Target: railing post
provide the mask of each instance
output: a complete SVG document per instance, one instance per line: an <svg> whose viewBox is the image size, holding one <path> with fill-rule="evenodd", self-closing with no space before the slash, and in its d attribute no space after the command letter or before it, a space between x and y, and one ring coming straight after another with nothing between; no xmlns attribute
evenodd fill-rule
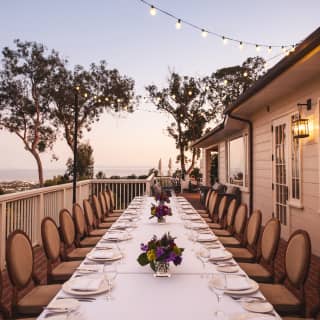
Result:
<svg viewBox="0 0 320 320"><path fill-rule="evenodd" d="M0 268L1 270L4 268L5 264L5 260L6 240L6 202L1 202L0 205Z"/></svg>
<svg viewBox="0 0 320 320"><path fill-rule="evenodd" d="M36 222L37 227L36 231L36 238L35 240L37 244L42 245L41 228L41 223L44 218L44 194L42 193L40 193L39 198L38 212L37 216L38 218Z"/></svg>

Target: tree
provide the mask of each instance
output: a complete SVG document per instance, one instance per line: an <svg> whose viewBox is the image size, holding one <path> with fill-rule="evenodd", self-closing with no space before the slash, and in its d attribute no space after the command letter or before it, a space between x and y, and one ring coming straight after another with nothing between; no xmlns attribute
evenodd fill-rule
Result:
<svg viewBox="0 0 320 320"><path fill-rule="evenodd" d="M77 179L82 180L89 179L93 179L94 167L93 150L89 143L87 142L79 144L77 152L78 152L77 171ZM70 177L73 177L73 159L69 158L67 162L67 170L66 174Z"/></svg>
<svg viewBox="0 0 320 320"><path fill-rule="evenodd" d="M108 69L105 61L102 61L98 64L92 63L88 71L79 65L75 67L74 71L70 71L62 67L57 75L51 90L51 95L53 99L55 107L52 118L56 127L62 127L64 136L69 147L73 150L74 128L75 89L79 87L79 101L78 136L80 140L83 136L83 130L91 131L91 126L95 121L99 121L101 115L105 110L117 112L122 111L133 112L135 105L139 99L134 94L134 80L124 75L121 75L117 69Z"/></svg>
<svg viewBox="0 0 320 320"><path fill-rule="evenodd" d="M99 171L96 175L96 179L106 179L107 178L105 173L103 171Z"/></svg>
<svg viewBox="0 0 320 320"><path fill-rule="evenodd" d="M214 111L222 113L224 111L225 107L231 104L255 82L263 75L265 60L260 57L249 57L240 65L223 68L218 70L204 80L207 84L207 88L210 93L208 97Z"/></svg>
<svg viewBox="0 0 320 320"><path fill-rule="evenodd" d="M5 47L2 51L3 56L2 63L2 68L0 71L0 129L5 129L14 134L23 142L25 150L31 153L37 164L39 180L39 185L43 187L43 169L40 154L52 148L54 142L56 138L56 131L49 121L51 116L50 101L50 87L57 72L64 65L64 61L60 58L58 53L53 50L48 53L43 45L33 42L22 42L19 40L14 40L16 49L12 49Z"/></svg>
<svg viewBox="0 0 320 320"><path fill-rule="evenodd" d="M151 102L156 106L158 110L162 111L170 115L174 121L167 128L167 133L176 141L176 147L179 151L177 161L179 161L183 177L185 173L190 173L195 163L196 158L200 155L199 150L195 149L191 150L192 154L189 168L186 170L186 164L188 160L185 153L190 150L189 143L194 140L200 138L207 124L215 115L211 108L210 113L207 107L208 93L206 90L205 83L199 78L184 76L180 76L179 74L172 72L169 77L168 82L168 86L162 89L158 89L156 85L150 85L146 87L147 92Z"/></svg>

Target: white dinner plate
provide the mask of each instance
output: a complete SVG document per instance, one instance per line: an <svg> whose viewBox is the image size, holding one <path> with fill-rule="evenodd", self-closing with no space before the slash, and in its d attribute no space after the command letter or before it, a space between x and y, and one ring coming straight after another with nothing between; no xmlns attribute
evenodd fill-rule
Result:
<svg viewBox="0 0 320 320"><path fill-rule="evenodd" d="M237 296L248 295L257 292L259 290L259 286L258 283L251 279L248 279L249 285L250 283L250 287L249 289L241 290L225 290L225 294L228 294L233 296Z"/></svg>
<svg viewBox="0 0 320 320"><path fill-rule="evenodd" d="M231 259L233 257L232 253L228 252L230 251L225 251L225 256L215 257L210 257L209 261L223 261Z"/></svg>
<svg viewBox="0 0 320 320"><path fill-rule="evenodd" d="M254 302L246 302L242 303L243 307L248 311L256 313L266 313L271 312L273 311L273 307L269 302L265 301L258 301Z"/></svg>
<svg viewBox="0 0 320 320"><path fill-rule="evenodd" d="M217 266L216 269L221 272L226 273L234 273L239 271L239 267L237 266Z"/></svg>
<svg viewBox="0 0 320 320"><path fill-rule="evenodd" d="M245 313L237 313L230 315L229 319L232 320L249 320L254 319L269 320L273 320L277 317L271 315L263 314L252 313L247 312Z"/></svg>
<svg viewBox="0 0 320 320"><path fill-rule="evenodd" d="M65 299L57 299L50 302L46 308L49 312L51 311L55 313L63 313L76 310L80 305L79 301L76 300L71 298L67 298Z"/></svg>
<svg viewBox="0 0 320 320"><path fill-rule="evenodd" d="M90 291L74 290L72 289L72 285L76 280L77 282L77 278L73 278L63 284L62 287L63 291L69 294L79 296L84 296L95 295L106 292L110 289L109 288L108 283L105 281L101 281L101 284L98 290Z"/></svg>
<svg viewBox="0 0 320 320"><path fill-rule="evenodd" d="M95 261L101 261L99 262L108 261L114 261L119 260L123 257L122 256L119 252L114 252L114 253L113 257L108 258L106 257L95 257L94 258L93 253L89 253L86 257L90 260Z"/></svg>

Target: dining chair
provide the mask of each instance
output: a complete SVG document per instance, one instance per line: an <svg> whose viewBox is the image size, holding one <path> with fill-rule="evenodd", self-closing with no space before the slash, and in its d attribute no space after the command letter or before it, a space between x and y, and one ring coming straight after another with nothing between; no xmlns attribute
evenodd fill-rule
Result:
<svg viewBox="0 0 320 320"><path fill-rule="evenodd" d="M114 211L112 205L111 197L109 192L106 190L107 191L103 191L103 195L104 195L107 207L107 217L118 217L122 215L123 211Z"/></svg>
<svg viewBox="0 0 320 320"><path fill-rule="evenodd" d="M101 217L102 222L111 222L111 223L115 222L118 218L119 217L108 217L108 209L105 197L103 193L104 192L100 192L98 198L100 202L100 205L102 213L102 219Z"/></svg>
<svg viewBox="0 0 320 320"><path fill-rule="evenodd" d="M234 259L238 262L255 262L257 255L257 244L259 237L260 230L261 228L262 214L260 210L255 210L251 215L248 220L248 221L245 233L244 241L243 243L245 247L239 248L228 248L228 251L232 253Z"/></svg>
<svg viewBox="0 0 320 320"><path fill-rule="evenodd" d="M205 200L205 209L203 210L197 210L198 213L203 217L204 217L208 218L209 216L208 212L208 208L210 197L212 192L215 192L211 189L210 188L207 192Z"/></svg>
<svg viewBox="0 0 320 320"><path fill-rule="evenodd" d="M75 269L80 265L81 261L75 261L61 262L61 242L58 228L54 220L49 217L47 217L42 220L41 227L41 233L43 246L44 250L47 260L47 283L62 283L68 280L73 274Z"/></svg>
<svg viewBox="0 0 320 320"><path fill-rule="evenodd" d="M222 244L227 247L242 247L243 235L246 226L247 216L247 205L243 203L239 206L235 215L234 226L232 234L232 236L218 236L219 239Z"/></svg>
<svg viewBox="0 0 320 320"><path fill-rule="evenodd" d="M76 241L77 247L92 247L96 245L99 241L102 238L98 236L97 237L89 236L87 229L87 228L83 211L81 207L77 202L73 206L73 215L76 233Z"/></svg>
<svg viewBox="0 0 320 320"><path fill-rule="evenodd" d="M239 263L240 267L244 270L249 277L256 281L266 283L272 283L274 280L274 263L275 257L279 243L281 231L281 225L279 219L271 218L266 224L263 230L262 235L260 241L260 247L258 251L258 261L255 263Z"/></svg>
<svg viewBox="0 0 320 320"><path fill-rule="evenodd" d="M260 283L260 289L262 293L280 315L299 315L303 316L305 312L305 297L304 286L310 265L311 253L311 245L310 238L307 232L302 230L296 230L290 237L288 241L285 254L284 265L285 271L283 276L278 283L273 284L265 283Z"/></svg>
<svg viewBox="0 0 320 320"><path fill-rule="evenodd" d="M208 223L212 223L213 221L214 214L216 206L217 206L218 198L218 193L216 191L212 191L210 196L208 204L208 217L204 217L204 220Z"/></svg>
<svg viewBox="0 0 320 320"><path fill-rule="evenodd" d="M217 236L221 236L230 237L233 235L233 229L234 225L235 215L237 211L237 201L236 199L232 199L229 204L227 211L225 221L226 219L225 228L223 229L215 229L213 230L215 235Z"/></svg>
<svg viewBox="0 0 320 320"><path fill-rule="evenodd" d="M76 235L74 222L70 213L67 209L63 209L60 211L59 218L60 228L61 232L61 236L63 244L62 256L64 260L68 261L81 260L85 259L86 255L90 252L92 248L77 248L75 238Z"/></svg>
<svg viewBox="0 0 320 320"><path fill-rule="evenodd" d="M95 194L92 198L93 202L94 212L96 220L96 225L98 229L106 229L111 227L113 222L103 222L104 217L103 216L102 210L99 199L98 198Z"/></svg>
<svg viewBox="0 0 320 320"><path fill-rule="evenodd" d="M104 235L108 230L107 228L105 229L97 229L95 219L92 207L90 203L87 199L84 199L83 202L83 206L86 220L88 236L91 237L95 237L99 236L100 237Z"/></svg>
<svg viewBox="0 0 320 320"><path fill-rule="evenodd" d="M14 317L30 317L39 315L61 288L60 284L41 285L39 280L34 271L34 255L32 245L30 240L26 233L20 230L16 230L9 235L6 245L6 261L8 276L13 287L12 302L12 312ZM29 286L32 286L30 291L28 290Z"/></svg>
<svg viewBox="0 0 320 320"><path fill-rule="evenodd" d="M216 217L213 218L217 221L215 222L208 223L208 226L212 229L223 229L224 224L224 220L227 207L227 196L222 196L222 197L219 203L218 210Z"/></svg>

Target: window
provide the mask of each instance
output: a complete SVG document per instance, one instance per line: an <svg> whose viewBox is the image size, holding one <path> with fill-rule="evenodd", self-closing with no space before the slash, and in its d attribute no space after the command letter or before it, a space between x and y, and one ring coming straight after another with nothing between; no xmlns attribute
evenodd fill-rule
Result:
<svg viewBox="0 0 320 320"><path fill-rule="evenodd" d="M228 183L242 187L247 187L248 185L248 136L249 135L245 134L241 136L228 141L228 175L227 179Z"/></svg>
<svg viewBox="0 0 320 320"><path fill-rule="evenodd" d="M301 169L300 150L300 139L295 139L292 134L291 137L291 200L300 202L301 198ZM292 121L295 120L295 119L297 115L293 115L292 117Z"/></svg>

